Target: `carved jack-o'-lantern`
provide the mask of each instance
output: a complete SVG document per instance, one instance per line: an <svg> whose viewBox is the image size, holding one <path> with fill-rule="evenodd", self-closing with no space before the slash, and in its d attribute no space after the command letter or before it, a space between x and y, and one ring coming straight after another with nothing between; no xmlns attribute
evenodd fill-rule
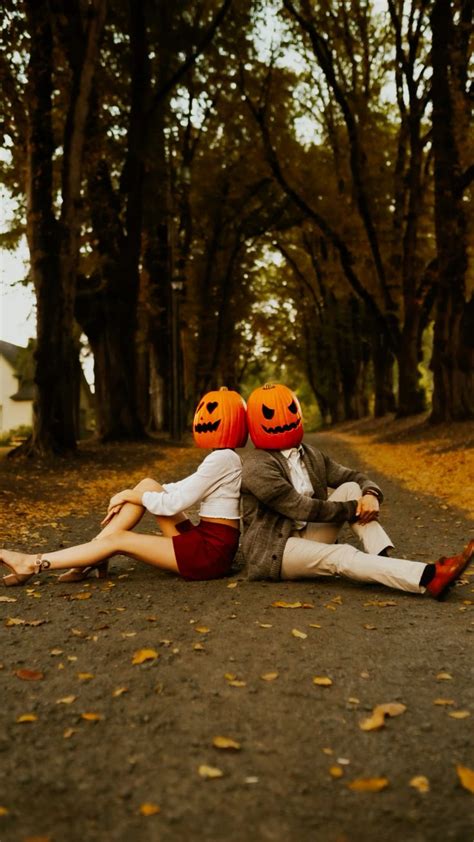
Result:
<svg viewBox="0 0 474 842"><path fill-rule="evenodd" d="M246 443L248 434L246 414L246 405L242 397L236 391L229 391L225 386L218 390L209 392L203 397L199 403L194 416L193 425L194 440L197 446L210 449L243 447Z"/></svg>
<svg viewBox="0 0 474 842"><path fill-rule="evenodd" d="M249 433L253 443L258 448L273 450L282 450L299 446L303 436L303 422L300 404L295 394L287 386L280 384L266 384L252 392L248 400L247 414Z"/></svg>

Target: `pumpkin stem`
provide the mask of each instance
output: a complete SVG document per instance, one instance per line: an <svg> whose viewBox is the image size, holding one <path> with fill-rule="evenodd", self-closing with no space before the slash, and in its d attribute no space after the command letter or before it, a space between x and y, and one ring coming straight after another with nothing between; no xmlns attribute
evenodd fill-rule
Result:
<svg viewBox="0 0 474 842"><path fill-rule="evenodd" d="M228 387L224 386L221 386L219 389L219 391L228 391Z"/></svg>

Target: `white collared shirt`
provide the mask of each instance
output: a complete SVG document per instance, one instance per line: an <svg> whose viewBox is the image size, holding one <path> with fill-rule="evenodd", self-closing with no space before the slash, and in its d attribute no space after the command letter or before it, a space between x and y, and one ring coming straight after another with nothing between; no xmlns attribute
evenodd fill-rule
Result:
<svg viewBox="0 0 474 842"><path fill-rule="evenodd" d="M142 503L153 515L172 516L201 501L199 515L204 517L221 518L236 520L240 518L240 493L242 466L240 457L231 449L218 449L208 454L195 473L177 482L163 484L163 492L143 492Z"/></svg>
<svg viewBox="0 0 474 842"><path fill-rule="evenodd" d="M287 449L281 451L282 455L287 459L289 466L291 482L296 491L301 494L307 496L312 497L314 490L306 467L303 461L303 449L301 447ZM303 529L307 524L301 520L294 523L294 529Z"/></svg>

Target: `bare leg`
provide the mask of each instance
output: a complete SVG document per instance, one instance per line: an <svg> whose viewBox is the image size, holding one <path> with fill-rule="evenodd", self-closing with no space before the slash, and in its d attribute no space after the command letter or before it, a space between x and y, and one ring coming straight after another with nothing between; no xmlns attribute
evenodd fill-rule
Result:
<svg viewBox="0 0 474 842"><path fill-rule="evenodd" d="M98 534L94 540L102 540L120 531L130 531L136 526L143 516L146 510L143 506L139 506L132 503L126 503L112 519ZM73 567L59 577L60 582L79 582L91 574L103 576L107 576L107 561L98 564L94 570L86 570L82 567ZM164 536L171 537L178 534L176 524L186 519L186 515L182 512L172 517L157 517L157 521ZM153 479L147 478L136 484L135 489L143 494L146 491L164 491L163 487ZM92 564L85 567L93 567Z"/></svg>
<svg viewBox="0 0 474 842"><path fill-rule="evenodd" d="M117 553L122 553L138 560L167 571L178 573L178 569L172 539L169 537L139 534L124 530L117 530L114 534L84 544L61 550L43 554L43 558L48 560L51 570L63 570L71 567L82 568L97 564L104 561ZM0 561L10 568L12 572L21 576L32 574L35 570L36 555L23 554L11 551L1 550L0 555Z"/></svg>

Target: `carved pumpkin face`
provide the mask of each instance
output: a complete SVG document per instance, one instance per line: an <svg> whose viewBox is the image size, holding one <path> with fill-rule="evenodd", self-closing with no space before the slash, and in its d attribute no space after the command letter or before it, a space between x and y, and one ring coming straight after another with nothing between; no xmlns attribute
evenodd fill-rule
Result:
<svg viewBox="0 0 474 842"><path fill-rule="evenodd" d="M248 434L246 414L246 405L242 397L236 391L229 391L225 386L218 390L209 392L201 399L195 413L193 423L193 434L196 445L205 449L234 448L243 447L246 443Z"/></svg>
<svg viewBox="0 0 474 842"><path fill-rule="evenodd" d="M266 384L252 392L248 400L247 414L249 433L255 447L270 450L282 450L299 446L303 437L303 422L300 404L295 394L286 385L276 384Z"/></svg>

